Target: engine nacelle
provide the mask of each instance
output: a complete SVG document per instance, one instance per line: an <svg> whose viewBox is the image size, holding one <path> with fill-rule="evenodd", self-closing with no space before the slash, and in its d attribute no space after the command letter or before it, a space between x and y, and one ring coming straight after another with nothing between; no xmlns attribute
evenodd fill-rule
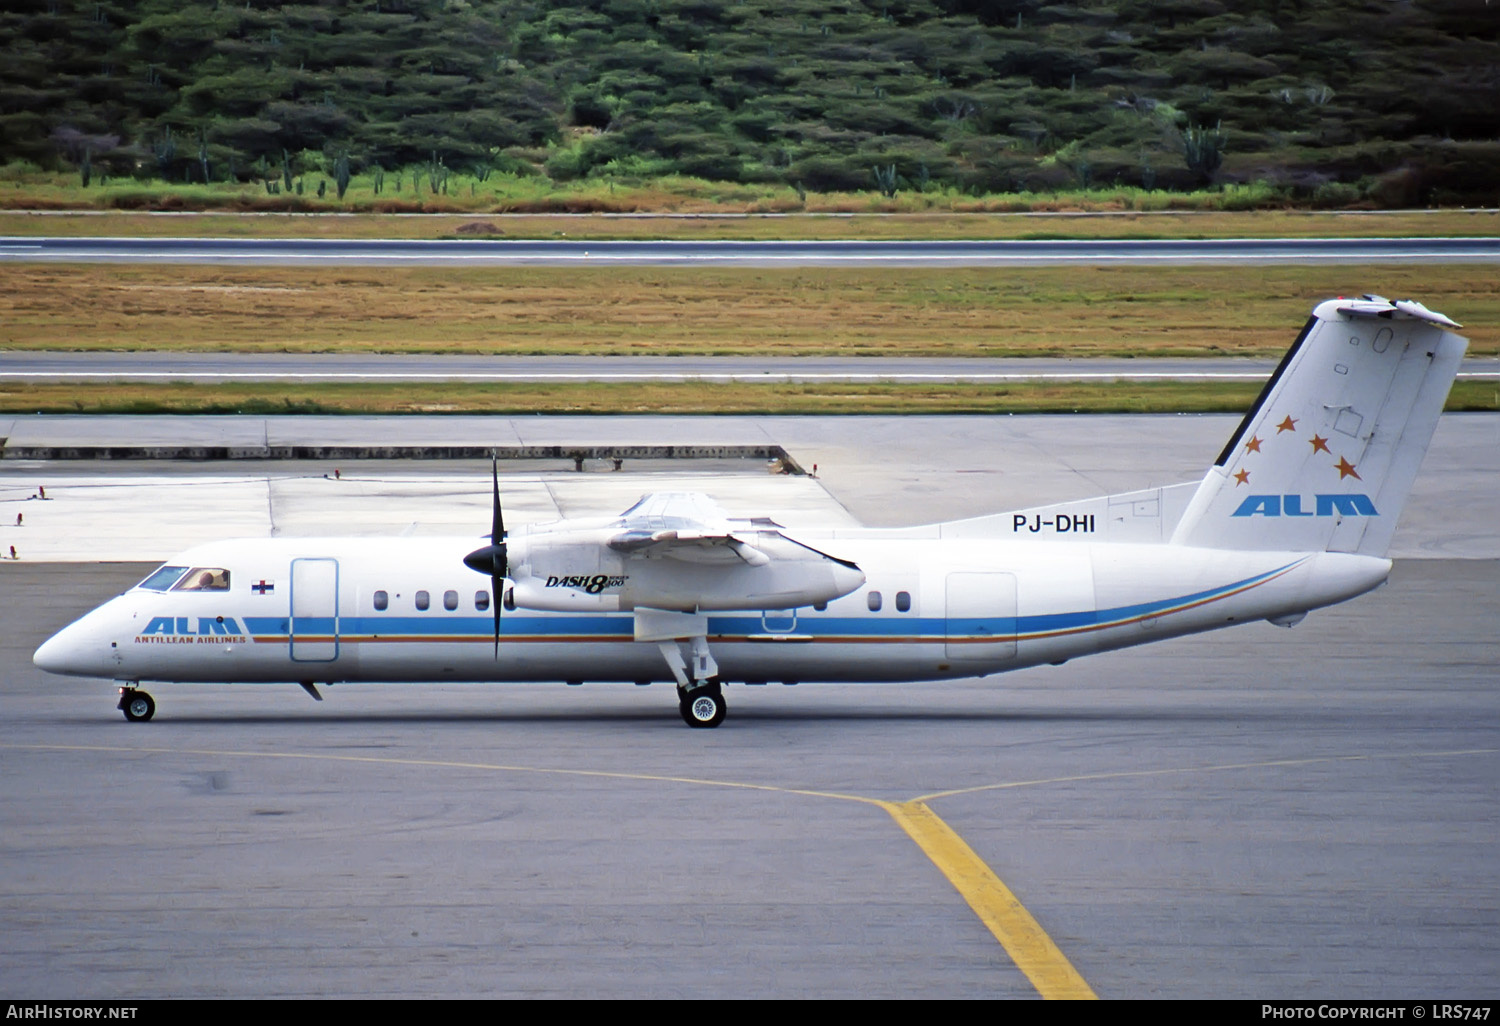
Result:
<svg viewBox="0 0 1500 1026"><path fill-rule="evenodd" d="M852 564L831 558L770 531L755 535L740 547L751 554L745 556L727 545L691 551L691 559L682 552L649 550L621 553L591 537L533 537L511 543L512 601L520 608L567 612L625 612L640 607L687 612L742 610L787 609L827 602L852 592L864 584L865 574Z"/></svg>

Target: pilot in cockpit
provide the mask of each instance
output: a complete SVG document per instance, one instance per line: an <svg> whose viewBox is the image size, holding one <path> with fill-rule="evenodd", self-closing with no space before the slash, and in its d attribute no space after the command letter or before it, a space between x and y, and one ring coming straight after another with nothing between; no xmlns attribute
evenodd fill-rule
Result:
<svg viewBox="0 0 1500 1026"><path fill-rule="evenodd" d="M196 590L204 591L209 590L216 591L229 589L229 571L221 568L193 568L173 590L185 591Z"/></svg>

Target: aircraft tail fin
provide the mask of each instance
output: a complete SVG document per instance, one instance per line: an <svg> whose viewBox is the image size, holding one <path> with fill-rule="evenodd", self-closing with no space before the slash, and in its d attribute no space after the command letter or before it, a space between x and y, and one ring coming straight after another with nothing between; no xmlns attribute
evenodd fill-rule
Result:
<svg viewBox="0 0 1500 1026"><path fill-rule="evenodd" d="M1383 557L1458 370L1468 341L1447 329L1461 326L1417 303L1367 296L1353 300L1331 300L1320 304L1199 487L1172 536L1172 543L1209 548L1352 552Z"/></svg>

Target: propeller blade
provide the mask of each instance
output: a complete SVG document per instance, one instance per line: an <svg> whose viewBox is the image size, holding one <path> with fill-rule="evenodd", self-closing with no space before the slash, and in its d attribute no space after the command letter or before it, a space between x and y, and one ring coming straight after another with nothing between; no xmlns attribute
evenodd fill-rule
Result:
<svg viewBox="0 0 1500 1026"><path fill-rule="evenodd" d="M498 662L498 650L500 631L501 610L503 590L503 579L492 577L493 594L492 602L494 621L494 658Z"/></svg>
<svg viewBox="0 0 1500 1026"><path fill-rule="evenodd" d="M498 459L492 456L492 490L493 494L491 544L468 554L463 561L471 570L489 575L492 586L492 601L494 624L494 651L497 660L500 634L501 606L503 600L504 582L509 573L508 558L508 547L498 486Z"/></svg>
<svg viewBox="0 0 1500 1026"><path fill-rule="evenodd" d="M504 580L508 573L508 549L503 519L503 514L498 485L498 460L492 454L492 491L493 499L491 536L493 553L491 576L493 590L492 601L494 620L494 657L497 661L500 635Z"/></svg>
<svg viewBox="0 0 1500 1026"><path fill-rule="evenodd" d="M497 544L503 544L505 533L503 521L503 516L498 487L498 459L492 455L492 476L493 498L491 541Z"/></svg>

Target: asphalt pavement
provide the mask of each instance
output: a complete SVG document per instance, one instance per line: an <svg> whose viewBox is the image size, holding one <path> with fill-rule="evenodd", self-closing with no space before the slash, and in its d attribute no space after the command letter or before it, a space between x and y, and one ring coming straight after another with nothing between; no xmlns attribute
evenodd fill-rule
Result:
<svg viewBox="0 0 1500 1026"><path fill-rule="evenodd" d="M690 381L758 383L799 382L1001 383L1024 381L1265 381L1275 368L1275 360L1222 358L1150 359L799 357L533 357L358 353L320 354L267 353L77 352L0 351L0 380L43 382L86 381L322 381L667 382ZM1500 380L1500 358L1468 358L1459 374L1460 380Z"/></svg>
<svg viewBox="0 0 1500 1026"><path fill-rule="evenodd" d="M1500 262L1500 238L1446 238L1141 240L769 241L698 240L598 241L483 239L449 240L388 240L10 237L0 237L0 260L29 261L204 263L487 264L575 265L590 264L760 266L830 266L880 264L888 266L978 266L1135 263L1164 265L1227 264L1423 262Z"/></svg>

